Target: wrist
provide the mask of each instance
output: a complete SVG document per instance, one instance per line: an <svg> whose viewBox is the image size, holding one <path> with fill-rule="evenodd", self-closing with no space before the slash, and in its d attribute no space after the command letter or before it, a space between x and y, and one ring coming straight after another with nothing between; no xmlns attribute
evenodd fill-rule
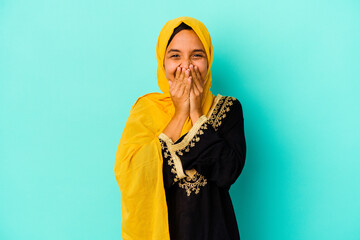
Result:
<svg viewBox="0 0 360 240"><path fill-rule="evenodd" d="M195 111L192 113L190 113L190 117L192 121L193 126L197 120L203 115L202 111Z"/></svg>
<svg viewBox="0 0 360 240"><path fill-rule="evenodd" d="M188 116L189 115L184 112L175 112L175 113L172 118L178 122L185 122Z"/></svg>
<svg viewBox="0 0 360 240"><path fill-rule="evenodd" d="M192 111L190 111L190 116L194 116L199 117L203 115L202 109L196 109Z"/></svg>

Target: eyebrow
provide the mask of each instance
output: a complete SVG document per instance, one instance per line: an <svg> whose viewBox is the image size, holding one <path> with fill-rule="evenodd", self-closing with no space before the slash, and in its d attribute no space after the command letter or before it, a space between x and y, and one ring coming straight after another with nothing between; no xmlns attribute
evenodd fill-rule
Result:
<svg viewBox="0 0 360 240"><path fill-rule="evenodd" d="M195 49L191 52L201 52L205 54L207 53L203 50L201 49ZM175 52L182 52L180 50L176 49L171 49L166 53Z"/></svg>

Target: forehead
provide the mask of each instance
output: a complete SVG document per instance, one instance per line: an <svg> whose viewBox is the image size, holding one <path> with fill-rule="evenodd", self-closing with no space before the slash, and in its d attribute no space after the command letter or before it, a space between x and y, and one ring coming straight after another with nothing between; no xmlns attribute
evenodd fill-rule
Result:
<svg viewBox="0 0 360 240"><path fill-rule="evenodd" d="M192 49L196 48L199 49L204 49L203 45L201 41L195 32L192 30L185 29L176 34L170 43L168 47L168 49L173 48L181 50Z"/></svg>

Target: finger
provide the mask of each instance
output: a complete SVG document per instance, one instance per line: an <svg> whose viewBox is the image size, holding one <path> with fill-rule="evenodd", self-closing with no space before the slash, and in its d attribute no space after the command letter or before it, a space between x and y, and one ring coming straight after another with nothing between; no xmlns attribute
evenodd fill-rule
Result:
<svg viewBox="0 0 360 240"><path fill-rule="evenodd" d="M173 88L171 94L172 97L177 97L178 91L180 89L176 88Z"/></svg>
<svg viewBox="0 0 360 240"><path fill-rule="evenodd" d="M185 76L185 68L181 68L181 73L179 79L181 81L183 81L183 79Z"/></svg>
<svg viewBox="0 0 360 240"><path fill-rule="evenodd" d="M183 81L185 84L190 75L190 69L186 69L185 74Z"/></svg>
<svg viewBox="0 0 360 240"><path fill-rule="evenodd" d="M180 81L180 80L182 76L182 68L180 67L176 68L180 70L176 70L176 72L175 77L176 81Z"/></svg>
<svg viewBox="0 0 360 240"><path fill-rule="evenodd" d="M179 87L179 81L174 81L176 82L172 82L170 87L169 91L172 96L176 96L175 95Z"/></svg>
<svg viewBox="0 0 360 240"><path fill-rule="evenodd" d="M184 95L185 93L188 97L189 96L190 90L192 87L192 81L193 81L191 76L187 77L189 78L185 78L184 85Z"/></svg>
<svg viewBox="0 0 360 240"><path fill-rule="evenodd" d="M183 83L179 81L178 80L176 87L177 93L179 93L183 87ZM178 95L178 96L182 96L180 95L182 94Z"/></svg>
<svg viewBox="0 0 360 240"><path fill-rule="evenodd" d="M185 90L188 95L191 89L192 83L192 77L190 76L187 80L187 81L186 85Z"/></svg>
<svg viewBox="0 0 360 240"><path fill-rule="evenodd" d="M177 94L178 97L182 97L185 93L186 89L187 86L184 84L179 84L179 86Z"/></svg>
<svg viewBox="0 0 360 240"><path fill-rule="evenodd" d="M181 73L181 68L179 67L177 67L175 74L175 80L177 81L178 80Z"/></svg>
<svg viewBox="0 0 360 240"><path fill-rule="evenodd" d="M200 80L197 75L195 71L195 69L193 65L190 66L192 78L194 79L193 84L194 86L195 84L195 88L199 90L200 90L201 86Z"/></svg>
<svg viewBox="0 0 360 240"><path fill-rule="evenodd" d="M171 95L174 95L175 90L177 89L177 85L178 85L176 81L174 82L170 81L172 82L169 82L169 91Z"/></svg>
<svg viewBox="0 0 360 240"><path fill-rule="evenodd" d="M199 90L198 94L201 95L203 93L204 87L204 82L201 76L201 74L199 69L196 65L195 67L195 74L196 74L199 81L197 82L199 83L198 88L198 92Z"/></svg>
<svg viewBox="0 0 360 240"><path fill-rule="evenodd" d="M198 80L199 78L199 82L201 83L202 86L204 82L201 75L199 68L196 66L195 67L195 75L196 73Z"/></svg>

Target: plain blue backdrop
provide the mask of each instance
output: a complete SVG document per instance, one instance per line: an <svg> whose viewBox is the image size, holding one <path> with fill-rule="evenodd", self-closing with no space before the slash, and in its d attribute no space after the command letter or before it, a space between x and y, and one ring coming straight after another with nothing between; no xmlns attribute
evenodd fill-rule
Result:
<svg viewBox="0 0 360 240"><path fill-rule="evenodd" d="M114 176L115 153L131 106L139 96L151 92L159 91L156 79L156 45L158 34L166 21L181 16L195 17L206 25L212 37L214 47L213 80L212 93L237 97L243 105L247 146L245 169L230 191L235 209L242 240L290 240L337 239L360 240L360 143L359 138L360 104L360 2L356 0L323 0L187 1L133 1L105 0L99 1L1 0L0 8L0 240L74 240L121 239L120 192Z"/></svg>

